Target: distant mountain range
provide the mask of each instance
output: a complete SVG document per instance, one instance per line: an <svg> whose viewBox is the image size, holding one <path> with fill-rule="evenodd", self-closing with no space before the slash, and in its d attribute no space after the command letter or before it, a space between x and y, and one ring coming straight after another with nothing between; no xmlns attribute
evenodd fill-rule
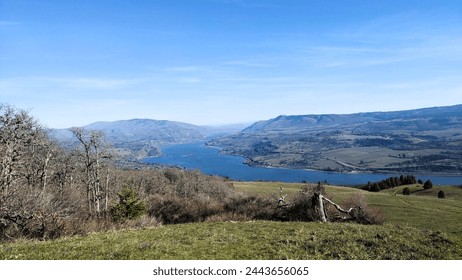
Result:
<svg viewBox="0 0 462 280"><path fill-rule="evenodd" d="M278 167L305 168L330 171L345 172L356 171L462 173L462 105L390 112L379 112L348 114L329 114L288 116L282 115L270 120L260 121L250 125L235 125L219 127L198 126L186 123L162 120L142 119L125 120L110 122L96 122L83 127L84 129L102 131L115 150L121 157L132 161L148 157L161 155L161 145L174 144L208 140L207 144L222 147L223 153L245 156L250 165ZM77 145L76 140L70 131L65 129L55 129L50 131L50 135L64 145Z"/></svg>
<svg viewBox="0 0 462 280"><path fill-rule="evenodd" d="M246 157L251 165L279 167L304 168L341 172L362 171L393 172L462 173L462 105L439 107L402 111L347 114L334 114L287 116L280 116L270 120L257 122L246 128L237 134L212 140L208 144L223 147L223 153L240 155Z"/></svg>

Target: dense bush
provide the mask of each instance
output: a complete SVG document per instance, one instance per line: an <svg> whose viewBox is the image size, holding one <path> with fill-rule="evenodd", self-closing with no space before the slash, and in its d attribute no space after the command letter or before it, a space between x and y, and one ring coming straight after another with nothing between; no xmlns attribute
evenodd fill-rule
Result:
<svg viewBox="0 0 462 280"><path fill-rule="evenodd" d="M153 196L149 201L149 205L148 214L164 224L189 223L194 222L202 222L210 217L223 212L223 208L221 204L215 200L205 197L198 197L187 199L175 196Z"/></svg>

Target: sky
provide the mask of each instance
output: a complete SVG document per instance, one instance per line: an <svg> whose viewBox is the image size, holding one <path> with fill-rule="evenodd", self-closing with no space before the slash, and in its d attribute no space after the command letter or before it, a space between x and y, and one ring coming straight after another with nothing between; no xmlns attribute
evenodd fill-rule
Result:
<svg viewBox="0 0 462 280"><path fill-rule="evenodd" d="M462 104L462 0L361 0L151 0L0 0L0 102L27 110L44 125L53 128L81 126L97 121L110 121L137 118L180 121L201 125L214 125L249 122L287 115L388 111Z"/></svg>

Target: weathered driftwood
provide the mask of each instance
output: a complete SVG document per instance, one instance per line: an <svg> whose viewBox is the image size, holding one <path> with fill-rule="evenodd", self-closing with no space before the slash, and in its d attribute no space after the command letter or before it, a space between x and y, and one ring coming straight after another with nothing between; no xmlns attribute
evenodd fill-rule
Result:
<svg viewBox="0 0 462 280"><path fill-rule="evenodd" d="M312 205L314 212L314 213L318 218L319 220L323 222L327 222L327 217L326 213L324 209L323 199L323 195L319 193L314 193L313 197L312 198Z"/></svg>
<svg viewBox="0 0 462 280"><path fill-rule="evenodd" d="M313 193L311 204L313 215L316 220L323 222L328 222L327 212L324 203L328 203L334 206L338 211L342 213L347 214L353 219L357 219L359 211L362 208L358 206L350 208L351 209L346 210L336 203L322 195L319 189L319 191ZM280 208L287 207L291 206L291 204L285 201L286 196L282 195L283 193L283 189L281 186L280 191L280 196L277 201L277 205L276 208Z"/></svg>
<svg viewBox="0 0 462 280"><path fill-rule="evenodd" d="M357 217L357 208L359 207L353 207L347 210L344 209L339 205L335 203L321 194L319 193L315 193L313 197L313 202L314 212L318 215L318 219L323 222L327 222L328 221L323 202L324 201L332 205L340 212L350 215L351 218L356 219Z"/></svg>
<svg viewBox="0 0 462 280"><path fill-rule="evenodd" d="M284 188L280 187L280 196L277 202L277 208L279 208L289 206L289 205L285 200L286 196L284 195L283 194L283 189Z"/></svg>

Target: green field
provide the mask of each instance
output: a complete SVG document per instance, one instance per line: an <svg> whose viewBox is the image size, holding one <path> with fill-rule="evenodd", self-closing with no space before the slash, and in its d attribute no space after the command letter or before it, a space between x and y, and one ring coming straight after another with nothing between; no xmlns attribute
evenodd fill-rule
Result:
<svg viewBox="0 0 462 280"><path fill-rule="evenodd" d="M344 202L355 193L362 193L370 207L380 210L385 217L385 222L389 224L403 226L409 226L421 229L427 229L444 232L450 235L457 240L460 245L462 245L462 188L451 186L435 186L429 190L425 190L419 185L409 185L381 191L377 193L365 191L359 189L335 186L326 186L326 191L336 202L340 204ZM289 184L268 182L234 182L236 189L245 192L279 195L280 186L284 188L284 193L289 195L301 190L303 184ZM405 196L401 194L404 187L409 187L411 190L411 196ZM446 199L438 199L437 194L441 189L445 192Z"/></svg>
<svg viewBox="0 0 462 280"><path fill-rule="evenodd" d="M412 196L402 196L400 188L374 193L351 188L327 186L326 191L335 202L342 203L355 193L362 192L370 207L381 209L386 219L385 225L361 225L350 223L316 223L253 221L245 222L212 222L169 225L143 229L115 231L63 238L52 241L21 240L13 243L0 243L0 259L167 259L371 259L375 260L388 259L462 259L462 202L462 189L454 187L437 187L426 192L416 185L411 187ZM255 182L234 182L235 188L240 191L277 196L282 185L286 194L295 193L301 189L302 184L294 184ZM447 199L437 199L436 194L441 188L445 191Z"/></svg>

